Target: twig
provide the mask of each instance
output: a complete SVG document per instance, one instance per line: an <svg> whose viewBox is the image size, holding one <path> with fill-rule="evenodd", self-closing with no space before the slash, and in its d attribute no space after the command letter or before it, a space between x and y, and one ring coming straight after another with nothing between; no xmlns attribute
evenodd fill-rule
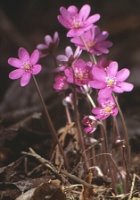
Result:
<svg viewBox="0 0 140 200"><path fill-rule="evenodd" d="M130 193L128 199L129 200L131 200L134 188L136 179L136 174L133 174L133 178L131 186Z"/></svg>
<svg viewBox="0 0 140 200"><path fill-rule="evenodd" d="M95 187L94 186L90 184L78 177L64 170L60 170L60 172L58 172L58 171L52 163L51 163L47 160L42 157L38 154L31 148L29 148L29 151L31 152L21 152L25 155L31 156L37 159L38 160L49 169L56 175L61 179L63 178L62 175L64 175L80 184L82 184L86 187L91 188Z"/></svg>

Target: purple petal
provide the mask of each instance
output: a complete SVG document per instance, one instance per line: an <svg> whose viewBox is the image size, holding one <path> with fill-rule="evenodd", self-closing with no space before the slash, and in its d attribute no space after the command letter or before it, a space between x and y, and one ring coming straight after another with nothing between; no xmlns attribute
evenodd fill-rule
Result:
<svg viewBox="0 0 140 200"><path fill-rule="evenodd" d="M99 14L95 14L93 15L86 20L86 25L92 24L96 22L100 19L100 15Z"/></svg>
<svg viewBox="0 0 140 200"><path fill-rule="evenodd" d="M92 80L94 81L90 81L89 84L92 88L99 89L101 89L105 87L106 86L105 83L97 80Z"/></svg>
<svg viewBox="0 0 140 200"><path fill-rule="evenodd" d="M27 61L28 61L30 57L29 54L26 49L21 47L20 49L19 47L18 54L18 55L21 60L26 62Z"/></svg>
<svg viewBox="0 0 140 200"><path fill-rule="evenodd" d="M117 93L123 93L124 92L123 88L117 85L115 86L114 87L113 91Z"/></svg>
<svg viewBox="0 0 140 200"><path fill-rule="evenodd" d="M61 16L59 14L58 19L59 23L63 25L64 27L69 29L70 27L71 29L71 23L67 20Z"/></svg>
<svg viewBox="0 0 140 200"><path fill-rule="evenodd" d="M58 32L55 32L53 38L53 42L55 43L59 41L59 36Z"/></svg>
<svg viewBox="0 0 140 200"><path fill-rule="evenodd" d="M100 115L101 109L102 108L93 108L92 111L92 113L96 115Z"/></svg>
<svg viewBox="0 0 140 200"><path fill-rule="evenodd" d="M78 10L76 6L72 5L73 6L69 6L67 10L72 14L77 14L78 12Z"/></svg>
<svg viewBox="0 0 140 200"><path fill-rule="evenodd" d="M106 74L104 70L104 69L99 68L97 67L93 67L92 72L94 79L98 80L99 81L105 82Z"/></svg>
<svg viewBox="0 0 140 200"><path fill-rule="evenodd" d="M19 68L22 66L22 62L18 59L16 58L12 58L12 57L8 59L8 64L9 64L14 67Z"/></svg>
<svg viewBox="0 0 140 200"><path fill-rule="evenodd" d="M66 46L65 52L67 57L70 58L73 54L72 48L69 46L67 48Z"/></svg>
<svg viewBox="0 0 140 200"><path fill-rule="evenodd" d="M78 58L81 54L82 53L82 49L79 48L81 47L77 47L74 53L74 58Z"/></svg>
<svg viewBox="0 0 140 200"><path fill-rule="evenodd" d="M31 53L30 61L32 65L34 65L38 62L40 55L39 51L38 50L34 50L32 54Z"/></svg>
<svg viewBox="0 0 140 200"><path fill-rule="evenodd" d="M60 12L62 16L68 18L66 17L70 18L71 16L70 12L64 7L60 7Z"/></svg>
<svg viewBox="0 0 140 200"><path fill-rule="evenodd" d="M86 5L82 6L82 7L79 12L79 17L83 19L83 20L87 19L88 15L89 17L90 11L91 9L89 5Z"/></svg>
<svg viewBox="0 0 140 200"><path fill-rule="evenodd" d="M75 37L79 36L83 34L84 30L79 28L80 29L72 29L68 31L67 36L68 37Z"/></svg>
<svg viewBox="0 0 140 200"><path fill-rule="evenodd" d="M67 78L67 82L72 83L74 82L73 78L73 74L72 69L65 69L64 72Z"/></svg>
<svg viewBox="0 0 140 200"><path fill-rule="evenodd" d="M46 35L44 38L44 40L47 46L51 45L49 44L52 43L52 39L50 35Z"/></svg>
<svg viewBox="0 0 140 200"><path fill-rule="evenodd" d="M98 94L99 96L99 98L106 98L110 97L112 93L112 89L107 87L108 88L101 89Z"/></svg>
<svg viewBox="0 0 140 200"><path fill-rule="evenodd" d="M99 33L97 34L96 32L97 37L96 35L96 42L99 42L105 40L108 36L109 35L107 31L103 31L102 33L98 27L96 27L96 31L97 33L97 29Z"/></svg>
<svg viewBox="0 0 140 200"><path fill-rule="evenodd" d="M67 56L63 55L58 55L56 58L57 60L63 62L67 62L68 60Z"/></svg>
<svg viewBox="0 0 140 200"><path fill-rule="evenodd" d="M9 73L9 78L13 80L14 80L19 78L23 75L24 71L23 69L17 69Z"/></svg>
<svg viewBox="0 0 140 200"><path fill-rule="evenodd" d="M119 83L119 85L123 90L124 91L129 92L133 90L134 86L133 84L125 82L121 82L123 83Z"/></svg>
<svg viewBox="0 0 140 200"><path fill-rule="evenodd" d="M77 45L75 46L81 46L79 47L84 46L83 41L81 41L80 37L75 37L70 40L70 41L75 44Z"/></svg>
<svg viewBox="0 0 140 200"><path fill-rule="evenodd" d="M40 50L43 50L48 48L46 44L38 44L36 48Z"/></svg>
<svg viewBox="0 0 140 200"><path fill-rule="evenodd" d="M26 86L29 82L31 78L31 74L29 73L24 73L20 80L20 84L22 87Z"/></svg>
<svg viewBox="0 0 140 200"><path fill-rule="evenodd" d="M73 16L69 11L68 12L66 8L62 7L61 6L60 11L61 15L63 19L63 20L67 21L68 24L71 24L72 22L72 16Z"/></svg>
<svg viewBox="0 0 140 200"><path fill-rule="evenodd" d="M37 64L33 66L32 70L32 74L36 75L37 74L41 71L42 68L41 65Z"/></svg>
<svg viewBox="0 0 140 200"><path fill-rule="evenodd" d="M112 77L116 76L118 69L118 63L114 61L115 62L111 62L107 68L107 72L108 76L112 76Z"/></svg>
<svg viewBox="0 0 140 200"><path fill-rule="evenodd" d="M130 71L127 69L125 68L121 70L117 73L116 79L117 77L117 81L122 82L126 80L129 76L130 75Z"/></svg>

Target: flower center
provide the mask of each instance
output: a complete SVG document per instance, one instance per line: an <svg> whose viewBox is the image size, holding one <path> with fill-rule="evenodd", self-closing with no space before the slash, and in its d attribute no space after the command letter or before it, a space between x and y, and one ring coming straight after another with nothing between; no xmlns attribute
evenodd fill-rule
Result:
<svg viewBox="0 0 140 200"><path fill-rule="evenodd" d="M106 81L108 87L112 87L116 84L116 80L115 77L108 77L107 76Z"/></svg>
<svg viewBox="0 0 140 200"><path fill-rule="evenodd" d="M76 71L75 73L75 77L76 81L82 83L80 84L85 84L87 81L89 76L88 71L82 72L84 71Z"/></svg>
<svg viewBox="0 0 140 200"><path fill-rule="evenodd" d="M107 113L112 113L112 106L107 106L104 108L104 112Z"/></svg>
<svg viewBox="0 0 140 200"><path fill-rule="evenodd" d="M81 21L80 20L76 20L74 17L73 22L73 27L77 29L81 27Z"/></svg>
<svg viewBox="0 0 140 200"><path fill-rule="evenodd" d="M28 63L24 63L23 67L26 72L31 70L31 65Z"/></svg>
<svg viewBox="0 0 140 200"><path fill-rule="evenodd" d="M90 48L94 47L96 42L94 41L88 41L87 44L88 47Z"/></svg>

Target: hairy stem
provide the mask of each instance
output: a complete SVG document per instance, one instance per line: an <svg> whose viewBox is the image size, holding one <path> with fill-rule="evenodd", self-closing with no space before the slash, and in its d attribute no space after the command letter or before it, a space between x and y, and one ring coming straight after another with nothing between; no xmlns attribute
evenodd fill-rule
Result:
<svg viewBox="0 0 140 200"><path fill-rule="evenodd" d="M45 116L47 120L49 127L54 138L55 139L61 153L63 157L65 166L68 170L69 167L67 166L69 166L65 155L62 147L60 143L58 138L57 133L54 126L51 118L48 111L47 105L45 103L42 95L38 84L36 78L33 76L34 83L39 97L44 111Z"/></svg>
<svg viewBox="0 0 140 200"><path fill-rule="evenodd" d="M123 128L124 131L123 131L125 142L126 147L126 151L127 165L128 170L130 166L130 161L131 157L130 152L130 147L129 142L128 133L124 117L121 109L117 99L115 96L116 95L113 95L116 105L117 105L121 120Z"/></svg>
<svg viewBox="0 0 140 200"><path fill-rule="evenodd" d="M78 134L79 140L79 145L81 146L83 159L84 159L85 173L88 171L89 166L87 157L86 152L84 140L82 131L80 121L79 113L77 105L77 95L76 88L74 88L74 103L75 117Z"/></svg>
<svg viewBox="0 0 140 200"><path fill-rule="evenodd" d="M102 120L99 124L101 126L102 130L101 132L102 132L104 140L105 153L108 154L109 153L109 149L108 145L107 136L106 128ZM111 166L110 161L108 156L106 156L108 167L107 169L109 169L109 171L112 181L112 186L115 191L115 179L113 171Z"/></svg>

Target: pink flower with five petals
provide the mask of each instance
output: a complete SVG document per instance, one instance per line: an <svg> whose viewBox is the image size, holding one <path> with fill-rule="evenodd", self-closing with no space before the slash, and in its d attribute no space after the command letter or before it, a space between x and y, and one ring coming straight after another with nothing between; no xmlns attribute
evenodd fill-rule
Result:
<svg viewBox="0 0 140 200"><path fill-rule="evenodd" d="M18 53L19 58L15 58L11 57L8 59L8 63L12 66L16 68L18 68L11 72L10 71L9 78L13 80L18 79L20 79L20 86L24 87L25 86L29 83L30 80L32 75L34 75L38 74L41 70L41 65L37 63L39 59L39 51L35 49L31 55L31 57L25 48L19 48Z"/></svg>
<svg viewBox="0 0 140 200"><path fill-rule="evenodd" d="M60 8L60 14L58 17L59 22L66 28L69 29L69 30L66 36L71 37L79 36L84 33L83 32L88 30L92 27L93 23L97 22L100 18L100 16L99 14L95 14L89 17L90 11L91 9L89 5L85 4L86 5L83 5L81 9L80 8L79 12L77 7L73 5L68 7L67 9L63 7Z"/></svg>
<svg viewBox="0 0 140 200"><path fill-rule="evenodd" d="M93 67L92 71L93 79L93 80L89 82L89 84L92 88L99 89L99 96L105 97L110 96L112 92L119 93L128 92L132 91L133 87L134 87L133 84L124 81L129 77L130 71L126 68L124 68L119 71L118 70L118 63L112 60L106 69L102 68L98 68L97 66Z"/></svg>
<svg viewBox="0 0 140 200"><path fill-rule="evenodd" d="M118 109L115 103L113 98L111 96L109 97L105 97L103 98L99 97L98 99L99 107L94 108L92 109L92 113L93 113L96 119L103 120L109 117L110 116L116 116L118 113Z"/></svg>

